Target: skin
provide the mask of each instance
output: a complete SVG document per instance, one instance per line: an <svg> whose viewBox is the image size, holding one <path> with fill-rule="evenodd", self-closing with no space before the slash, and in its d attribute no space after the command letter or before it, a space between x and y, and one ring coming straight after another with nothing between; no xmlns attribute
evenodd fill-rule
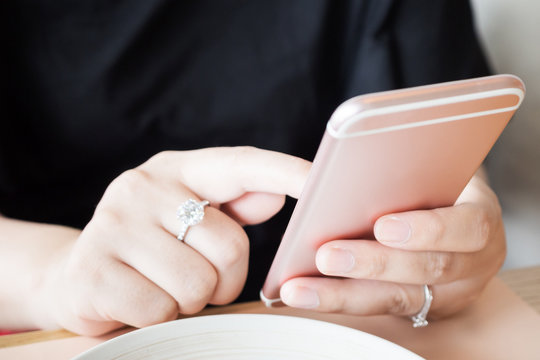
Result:
<svg viewBox="0 0 540 360"><path fill-rule="evenodd" d="M286 195L298 198L311 164L297 157L249 147L236 147L160 153L138 167L122 174L110 184L97 207L94 216L83 230L54 225L30 223L0 216L0 327L15 329L62 327L83 335L100 335L126 324L141 327L173 319L179 314L194 314L209 304L227 304L237 297L245 283L249 256L249 241L241 226L266 221L282 208ZM317 265L322 272L339 278L295 278L283 285L281 294L286 304L328 312L410 315L418 311L424 302L421 284L433 284L434 300L431 315L444 316L459 310L476 298L501 265L505 255L505 242L500 210L496 197L481 175L475 175L455 207L390 215L378 220L374 231L378 241L364 240L331 241L320 248L317 255ZM175 239L182 226L174 215L178 205L189 198L210 200L203 222L188 229L184 243ZM397 217L407 224L406 239L399 239L399 227L390 227Z"/></svg>
<svg viewBox="0 0 540 360"><path fill-rule="evenodd" d="M281 295L284 302L291 306L314 309L325 312L336 312L363 315L385 314L412 315L420 310L424 302L423 284L430 284L434 298L429 312L430 318L438 318L452 314L464 308L479 296L489 280L499 271L506 255L506 242L500 206L496 196L487 184L485 176L481 169L467 185L455 205L451 207L386 215L378 219L374 228L376 240L337 240L326 243L317 251L316 264L321 273L339 278L297 278L289 281L282 286Z"/></svg>

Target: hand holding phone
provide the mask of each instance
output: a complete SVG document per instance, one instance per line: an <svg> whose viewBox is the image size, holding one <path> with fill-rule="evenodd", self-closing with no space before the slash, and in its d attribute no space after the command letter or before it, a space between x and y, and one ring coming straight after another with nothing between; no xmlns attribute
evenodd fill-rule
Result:
<svg viewBox="0 0 540 360"><path fill-rule="evenodd" d="M494 76L359 96L343 103L334 113L329 121L307 183L294 211L262 290L261 297L269 307L279 303L279 289L284 282L295 277L321 275L315 264L315 255L319 247L327 241L339 239L354 239L371 237L374 221L384 214L419 209L430 209L452 205L484 159L524 97L524 86L519 78L509 75Z"/></svg>

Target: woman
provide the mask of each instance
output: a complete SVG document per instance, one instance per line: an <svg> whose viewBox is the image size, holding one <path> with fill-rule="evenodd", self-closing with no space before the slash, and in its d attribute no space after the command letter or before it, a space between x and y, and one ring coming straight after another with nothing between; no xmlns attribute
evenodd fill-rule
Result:
<svg viewBox="0 0 540 360"><path fill-rule="evenodd" d="M207 305L256 298L291 212L290 200L281 211L286 195L298 197L306 177L312 159L329 115L342 100L364 93L485 75L488 71L474 33L469 5L466 1L298 1L206 1L188 2L156 1L60 3L34 2L4 2L3 17L10 50L3 56L6 88L0 158L0 327L12 329L63 327L82 334L98 335L126 324L140 327L176 318L178 313L194 314ZM455 207L382 216L375 225L375 241L358 239L341 244L342 253L328 247L320 248L318 266L322 273L340 278L295 278L283 285L281 296L291 306L363 315L389 313L407 317L419 312L426 300L422 284L429 284L433 293L431 317L448 316L470 303L497 272L505 256L504 233L498 201L480 173L471 180ZM181 243L176 237L183 231L175 209L190 198L209 201L202 223L190 227Z"/></svg>

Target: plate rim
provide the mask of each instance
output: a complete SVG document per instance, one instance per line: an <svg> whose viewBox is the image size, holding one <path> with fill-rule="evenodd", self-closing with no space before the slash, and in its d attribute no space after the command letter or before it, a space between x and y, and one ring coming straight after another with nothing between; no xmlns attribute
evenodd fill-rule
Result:
<svg viewBox="0 0 540 360"><path fill-rule="evenodd" d="M132 338L139 339L149 338L147 334L166 332L169 327L169 334L174 334L173 328L181 326L183 330L193 328L188 325L190 323L196 323L201 326L208 322L219 325L234 317L238 321L248 322L250 324L257 321L263 321L276 323L285 322L289 322L290 327L308 326L310 325L319 328L320 332L325 326L329 330L339 331L350 336L362 336L367 340L374 350L380 348L389 352L393 351L403 355L412 360L420 360L424 359L417 354L406 348L383 338L358 329L335 323L306 317L276 314L215 314L211 315L199 315L178 319L133 330L115 337L90 348L72 358L72 360L85 360L90 359L97 355L108 355L104 353L114 351L114 347L121 348ZM120 356L126 352L120 348L120 354L114 356ZM168 336L166 337L173 340L176 336ZM151 341L148 345L152 345Z"/></svg>

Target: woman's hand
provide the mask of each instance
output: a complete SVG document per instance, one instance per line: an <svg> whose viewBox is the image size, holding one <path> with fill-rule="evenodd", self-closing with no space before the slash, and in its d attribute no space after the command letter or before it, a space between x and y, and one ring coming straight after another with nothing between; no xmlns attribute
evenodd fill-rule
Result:
<svg viewBox="0 0 540 360"><path fill-rule="evenodd" d="M223 304L233 301L241 291L247 275L249 244L241 225L258 223L268 219L281 209L286 194L297 197L301 191L310 166L309 162L288 155L246 147L233 148L216 148L182 152L166 152L158 154L142 165L122 174L111 183L97 207L94 216L75 241L70 241L51 257L52 266L44 279L44 298L54 323L77 333L92 335L104 333L125 324L140 327L176 318L178 313L189 314L198 312L208 304ZM205 216L201 223L189 228L183 242L176 239L182 225L176 218L176 208L189 198L210 201L210 206L205 207Z"/></svg>
<svg viewBox="0 0 540 360"><path fill-rule="evenodd" d="M449 315L462 309L478 297L490 279L497 273L503 262L506 254L505 236L499 204L497 198L482 176L477 174L469 183L454 206L426 211L413 211L384 216L377 220L374 229L376 240L338 240L325 243L318 251L316 261L318 269L324 274L340 278L295 278L284 284L281 289L282 301L291 306L314 309L325 312L339 312L362 315L379 314L413 315L419 312L424 302L423 284L432 285L433 299L429 317L434 318Z"/></svg>

